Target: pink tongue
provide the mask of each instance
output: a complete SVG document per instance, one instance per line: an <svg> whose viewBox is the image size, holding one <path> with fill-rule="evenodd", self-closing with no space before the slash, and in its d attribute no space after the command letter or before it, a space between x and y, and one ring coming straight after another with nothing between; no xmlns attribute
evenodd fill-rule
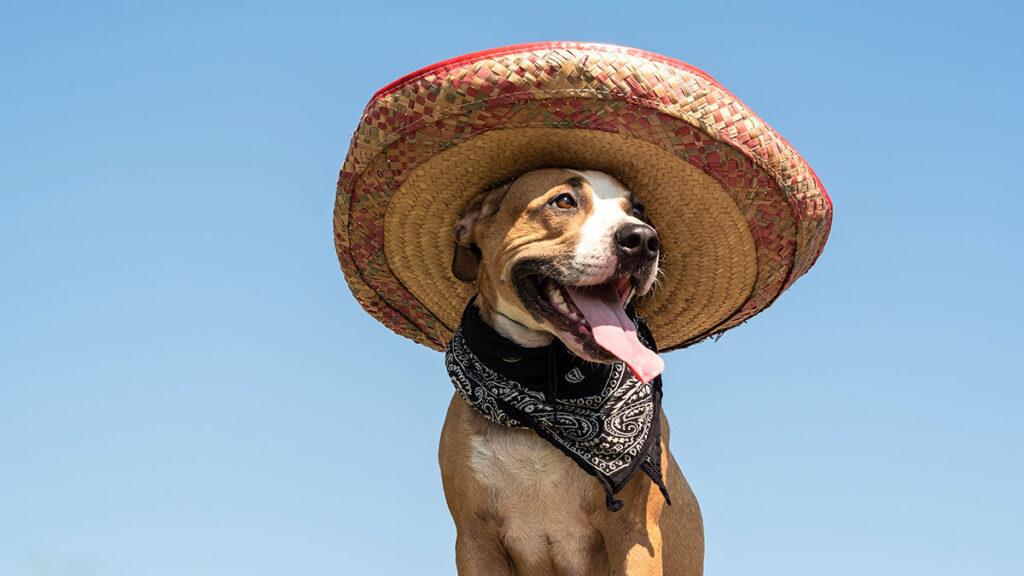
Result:
<svg viewBox="0 0 1024 576"><path fill-rule="evenodd" d="M616 291L610 284L582 289L566 287L572 300L590 324L595 340L599 346L620 359L628 366L635 376L643 382L648 382L664 371L664 362L656 353L643 346L638 339L635 326L623 309Z"/></svg>

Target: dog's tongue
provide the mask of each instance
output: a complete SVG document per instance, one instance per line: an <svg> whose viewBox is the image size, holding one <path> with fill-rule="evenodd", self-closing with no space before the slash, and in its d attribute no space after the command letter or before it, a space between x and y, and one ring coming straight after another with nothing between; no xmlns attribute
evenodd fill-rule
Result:
<svg viewBox="0 0 1024 576"><path fill-rule="evenodd" d="M638 339L635 326L623 309L616 290L611 284L581 289L566 287L574 303L590 324L596 343L607 351L620 359L628 366L635 376L643 382L648 382L664 371L664 361L654 352L645 347Z"/></svg>

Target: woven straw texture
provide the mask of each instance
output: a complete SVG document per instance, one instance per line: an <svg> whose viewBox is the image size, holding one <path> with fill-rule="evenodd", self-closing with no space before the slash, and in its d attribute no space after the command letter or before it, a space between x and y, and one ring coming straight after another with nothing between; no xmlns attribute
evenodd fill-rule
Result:
<svg viewBox="0 0 1024 576"><path fill-rule="evenodd" d="M623 47L565 42L515 46L465 56L426 68L384 88L370 101L356 130L339 179L334 220L336 247L348 284L363 308L394 331L437 350L443 350L473 289L453 278L449 269L454 246L450 232L470 199L479 192L535 168L560 166L607 171L629 186L648 209L648 216L662 238L661 280L652 293L637 305L663 351L682 347L732 328L764 309L813 264L826 242L832 215L831 201L811 169L790 145L727 91L701 71L665 57Z"/></svg>

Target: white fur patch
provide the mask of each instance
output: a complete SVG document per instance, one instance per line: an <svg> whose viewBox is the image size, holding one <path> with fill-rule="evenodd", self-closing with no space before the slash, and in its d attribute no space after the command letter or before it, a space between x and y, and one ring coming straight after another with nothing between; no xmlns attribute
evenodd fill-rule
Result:
<svg viewBox="0 0 1024 576"><path fill-rule="evenodd" d="M485 433L472 438L471 465L477 476L491 492L495 509L501 511L502 523L501 536L504 544L514 558L556 562L559 573L584 575L589 568L590 554L600 535L590 523L583 506L593 487L593 479L580 469L574 462L532 431L488 425Z"/></svg>
<svg viewBox="0 0 1024 576"><path fill-rule="evenodd" d="M593 190L593 212L582 226L580 240L574 252L574 261L583 273L581 284L598 284L609 280L614 274L617 262L613 245L615 231L627 222L641 223L623 209L623 200L630 197L630 192L615 178L603 172L589 170L587 171L572 171L586 179Z"/></svg>

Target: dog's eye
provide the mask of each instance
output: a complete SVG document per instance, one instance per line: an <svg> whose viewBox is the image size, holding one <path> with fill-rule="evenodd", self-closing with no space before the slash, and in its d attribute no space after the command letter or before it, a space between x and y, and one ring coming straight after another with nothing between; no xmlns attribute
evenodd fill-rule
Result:
<svg viewBox="0 0 1024 576"><path fill-rule="evenodd" d="M575 199L571 194L563 193L551 201L550 204L562 210L568 210L576 207L577 203Z"/></svg>
<svg viewBox="0 0 1024 576"><path fill-rule="evenodd" d="M635 203L631 210L631 214L635 217L641 219L643 218L645 212L645 208L643 204L639 203Z"/></svg>

